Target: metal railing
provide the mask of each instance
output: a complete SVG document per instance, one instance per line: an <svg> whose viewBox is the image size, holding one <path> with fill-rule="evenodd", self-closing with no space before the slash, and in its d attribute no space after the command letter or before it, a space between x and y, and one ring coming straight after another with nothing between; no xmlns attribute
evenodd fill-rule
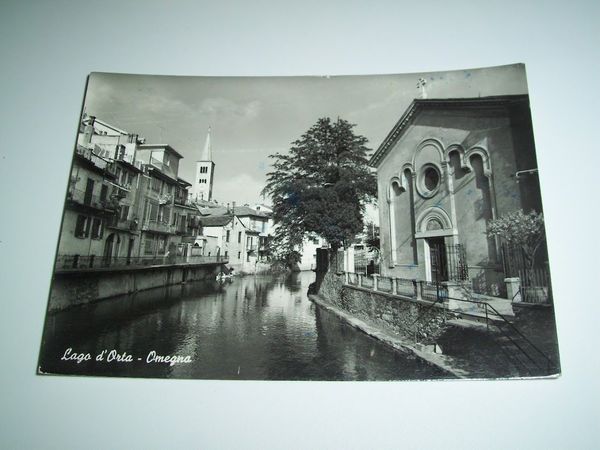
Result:
<svg viewBox="0 0 600 450"><path fill-rule="evenodd" d="M59 272L64 271L71 271L92 270L123 267L140 267L162 265L187 264L197 264L224 263L228 262L228 258L221 256L181 256L177 255L155 256L125 257L108 257L96 255L58 255L55 264L55 271Z"/></svg>
<svg viewBox="0 0 600 450"><path fill-rule="evenodd" d="M76 154L88 160L98 167L98 168L111 171L114 170L111 166L111 163L107 160L97 155L92 149L88 148L78 145L76 148Z"/></svg>
<svg viewBox="0 0 600 450"><path fill-rule="evenodd" d="M153 231L174 234L175 232L175 227L167 222L156 221L148 220L142 226L142 231Z"/></svg>
<svg viewBox="0 0 600 450"><path fill-rule="evenodd" d="M485 302L449 297L450 301L473 304L484 313L485 317L486 328L489 332L490 325L496 327L526 359L533 364L536 368L541 370L545 369L549 373L555 366L554 361L528 338L512 323L494 307L490 303ZM456 309L450 309L447 304L445 307L452 312L457 312ZM509 330L514 334L513 336L505 330ZM469 315L468 311L461 314ZM529 347L529 352L524 348ZM537 360L532 354L536 354Z"/></svg>
<svg viewBox="0 0 600 450"><path fill-rule="evenodd" d="M78 204L88 206L96 209L114 211L118 206L118 201L109 195L103 198L99 194L95 194L82 190L74 188L70 188L67 193L67 200L71 201Z"/></svg>
<svg viewBox="0 0 600 450"><path fill-rule="evenodd" d="M116 228L124 230L137 231L139 226L139 221L136 219L121 219L116 215L111 216L107 222L108 227Z"/></svg>
<svg viewBox="0 0 600 450"><path fill-rule="evenodd" d="M448 294L447 287L441 283L437 282L419 281L421 288L421 297L426 300L432 301L436 301L448 298Z"/></svg>
<svg viewBox="0 0 600 450"><path fill-rule="evenodd" d="M449 297L446 286L439 283L404 279L392 277L382 277L378 275L370 276L346 272L344 274L345 284L388 294L395 295L432 302L425 309L421 310L416 319L412 322L411 327L416 342L419 323L427 317L427 313L434 307L441 308L447 315L456 314L475 317L481 320L485 320L486 329L489 333L490 326L496 327L521 355L530 363L534 365L536 369L545 370L550 374L556 363L528 338L500 312L487 302ZM472 306L465 308L457 307L456 303L461 302ZM523 361L517 360L526 370L530 370Z"/></svg>

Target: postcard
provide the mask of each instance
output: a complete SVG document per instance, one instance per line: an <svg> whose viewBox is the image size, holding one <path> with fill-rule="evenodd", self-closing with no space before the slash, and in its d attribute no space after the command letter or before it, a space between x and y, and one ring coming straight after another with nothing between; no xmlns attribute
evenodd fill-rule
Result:
<svg viewBox="0 0 600 450"><path fill-rule="evenodd" d="M65 167L65 198L37 372L41 374L229 380L395 380L499 379L559 376L560 366L553 297L538 168L525 68L524 64L488 68L394 75L272 77L192 77L90 73L81 116L73 119L77 130L70 170Z"/></svg>

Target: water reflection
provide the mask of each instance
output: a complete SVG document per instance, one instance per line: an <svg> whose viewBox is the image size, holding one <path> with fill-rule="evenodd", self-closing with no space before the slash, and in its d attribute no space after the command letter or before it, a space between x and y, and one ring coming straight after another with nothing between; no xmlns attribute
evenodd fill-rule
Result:
<svg viewBox="0 0 600 450"><path fill-rule="evenodd" d="M419 360L393 351L342 322L330 313L315 306L306 297L307 290L315 275L309 272L281 276L265 275L235 279L224 284L213 282L199 282L151 290L83 306L48 316L44 333L41 362L42 371L53 373L120 376L228 379L345 380L373 380L439 378L445 374ZM152 350L161 355L189 355L193 363L175 365L147 363L145 358ZM113 350L133 356L132 363L96 361L95 356L104 350ZM76 353L89 353L93 359L79 364L73 361L61 361L61 357L69 346Z"/></svg>

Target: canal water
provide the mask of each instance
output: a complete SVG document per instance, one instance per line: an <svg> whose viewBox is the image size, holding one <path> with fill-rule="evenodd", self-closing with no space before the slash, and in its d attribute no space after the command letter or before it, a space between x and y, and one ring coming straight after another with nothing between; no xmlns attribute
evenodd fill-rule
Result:
<svg viewBox="0 0 600 450"><path fill-rule="evenodd" d="M307 297L307 290L314 277L312 271L292 274L238 277L221 284L215 281L198 282L140 292L134 295L122 296L48 315L46 322L40 356L40 371L44 373L169 378L290 380L384 380L445 378L447 374L414 356L395 351L346 324L331 313L316 306ZM180 357L190 362L159 362L161 357Z"/></svg>

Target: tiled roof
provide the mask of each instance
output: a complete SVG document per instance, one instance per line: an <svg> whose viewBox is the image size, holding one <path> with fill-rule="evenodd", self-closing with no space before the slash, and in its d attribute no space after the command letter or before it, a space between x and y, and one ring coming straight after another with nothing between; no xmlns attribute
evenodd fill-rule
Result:
<svg viewBox="0 0 600 450"><path fill-rule="evenodd" d="M267 213L262 211L258 211L254 209L247 206L236 206L234 210L235 215L240 216L250 216L263 217L267 217L270 215Z"/></svg>
<svg viewBox="0 0 600 450"><path fill-rule="evenodd" d="M218 216L208 216L200 218L200 221L203 227L213 227L224 226L228 224L232 219L232 215L222 215Z"/></svg>

